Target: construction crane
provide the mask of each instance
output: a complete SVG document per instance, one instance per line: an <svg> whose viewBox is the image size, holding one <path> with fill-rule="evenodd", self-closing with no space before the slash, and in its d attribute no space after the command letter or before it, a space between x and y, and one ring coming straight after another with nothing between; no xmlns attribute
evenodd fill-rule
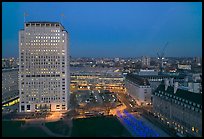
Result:
<svg viewBox="0 0 204 139"><path fill-rule="evenodd" d="M163 72L163 62L164 58L165 50L168 44L168 42L167 42L160 53L158 51L157 53L158 59L160 62L160 72Z"/></svg>

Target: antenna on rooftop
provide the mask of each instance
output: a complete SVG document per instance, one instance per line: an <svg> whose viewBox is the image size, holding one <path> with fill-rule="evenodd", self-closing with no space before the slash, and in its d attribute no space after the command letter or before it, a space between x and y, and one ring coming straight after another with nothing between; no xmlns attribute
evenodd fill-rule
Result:
<svg viewBox="0 0 204 139"><path fill-rule="evenodd" d="M60 21L62 25L63 23L64 13L63 13L59 16L61 16Z"/></svg>
<svg viewBox="0 0 204 139"><path fill-rule="evenodd" d="M26 21L26 16L28 16L28 13L24 12L24 24Z"/></svg>

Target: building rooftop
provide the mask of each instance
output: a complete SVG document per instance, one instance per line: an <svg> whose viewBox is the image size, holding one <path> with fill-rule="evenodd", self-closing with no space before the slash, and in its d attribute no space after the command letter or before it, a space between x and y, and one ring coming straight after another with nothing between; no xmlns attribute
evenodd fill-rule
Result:
<svg viewBox="0 0 204 139"><path fill-rule="evenodd" d="M141 77L137 75L133 74L127 74L126 77L126 79L131 81L139 85L144 86L149 86L150 84L148 80Z"/></svg>
<svg viewBox="0 0 204 139"><path fill-rule="evenodd" d="M63 29L64 31L64 27L60 22L56 22L44 21L31 21L29 22L25 22L25 24L26 26L30 24L46 24L44 25L49 24L50 24L58 26L61 26ZM66 30L65 29L65 31L66 31Z"/></svg>
<svg viewBox="0 0 204 139"><path fill-rule="evenodd" d="M174 87L170 86L169 85L166 91L165 90L165 86L163 83L159 85L157 89L156 89L154 93L156 92L159 93L159 91L167 93L173 96L179 97L179 98L187 100L195 103L198 104L202 105L202 94L198 93L194 93L189 91L180 89L178 88L175 94L174 93Z"/></svg>
<svg viewBox="0 0 204 139"><path fill-rule="evenodd" d="M27 23L42 23L40 24L44 23L55 24L60 24L60 22L56 22L44 21L31 21L29 22L24 22Z"/></svg>
<svg viewBox="0 0 204 139"><path fill-rule="evenodd" d="M141 77L147 77L145 78L149 77L160 78L170 78L179 79L183 79L186 77L183 75L138 75Z"/></svg>

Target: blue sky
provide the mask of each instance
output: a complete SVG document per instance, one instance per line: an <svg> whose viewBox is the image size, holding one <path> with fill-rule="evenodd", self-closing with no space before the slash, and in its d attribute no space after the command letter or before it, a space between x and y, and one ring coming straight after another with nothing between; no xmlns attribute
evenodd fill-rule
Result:
<svg viewBox="0 0 204 139"><path fill-rule="evenodd" d="M70 55L73 57L136 57L144 55L151 56L156 56L156 52L158 49L162 49L166 42L170 42L165 51L166 56L202 56L202 3L200 2L195 3L189 2L171 3L173 2L133 2L135 3L127 2L115 2L111 3L101 2L58 2L2 2L2 57L18 57L18 31L23 28L23 13L26 12L30 15L26 19L26 21L61 21L60 14L64 13L65 17L61 22L70 34Z"/></svg>

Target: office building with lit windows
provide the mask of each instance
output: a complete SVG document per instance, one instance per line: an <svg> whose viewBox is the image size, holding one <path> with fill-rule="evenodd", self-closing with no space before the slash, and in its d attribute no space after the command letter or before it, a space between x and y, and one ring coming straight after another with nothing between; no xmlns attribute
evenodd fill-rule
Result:
<svg viewBox="0 0 204 139"><path fill-rule="evenodd" d="M151 104L152 100L152 90L150 84L148 80L140 77L140 76L133 74L127 74L125 78L125 87L126 89L128 94L135 99L137 104L141 106L143 106Z"/></svg>
<svg viewBox="0 0 204 139"><path fill-rule="evenodd" d="M68 33L60 23L56 22L25 22L24 25L24 29L19 31L19 95L20 99L19 108L20 112L50 111L60 111L67 110L69 106L69 86L70 82L69 59L69 41Z"/></svg>
<svg viewBox="0 0 204 139"><path fill-rule="evenodd" d="M17 98L19 94L18 83L18 73L19 69L17 68L11 68L9 69L2 69L2 103L3 103L10 100Z"/></svg>
<svg viewBox="0 0 204 139"><path fill-rule="evenodd" d="M198 93L191 92L186 90L180 89L178 85L178 82L170 82L170 84L167 78L165 81L166 82L162 82L153 94L153 109L154 115L158 117L163 123L168 125L170 127L175 129L175 131L183 136L190 136L188 137L194 136L201 137L202 135L202 94Z"/></svg>

